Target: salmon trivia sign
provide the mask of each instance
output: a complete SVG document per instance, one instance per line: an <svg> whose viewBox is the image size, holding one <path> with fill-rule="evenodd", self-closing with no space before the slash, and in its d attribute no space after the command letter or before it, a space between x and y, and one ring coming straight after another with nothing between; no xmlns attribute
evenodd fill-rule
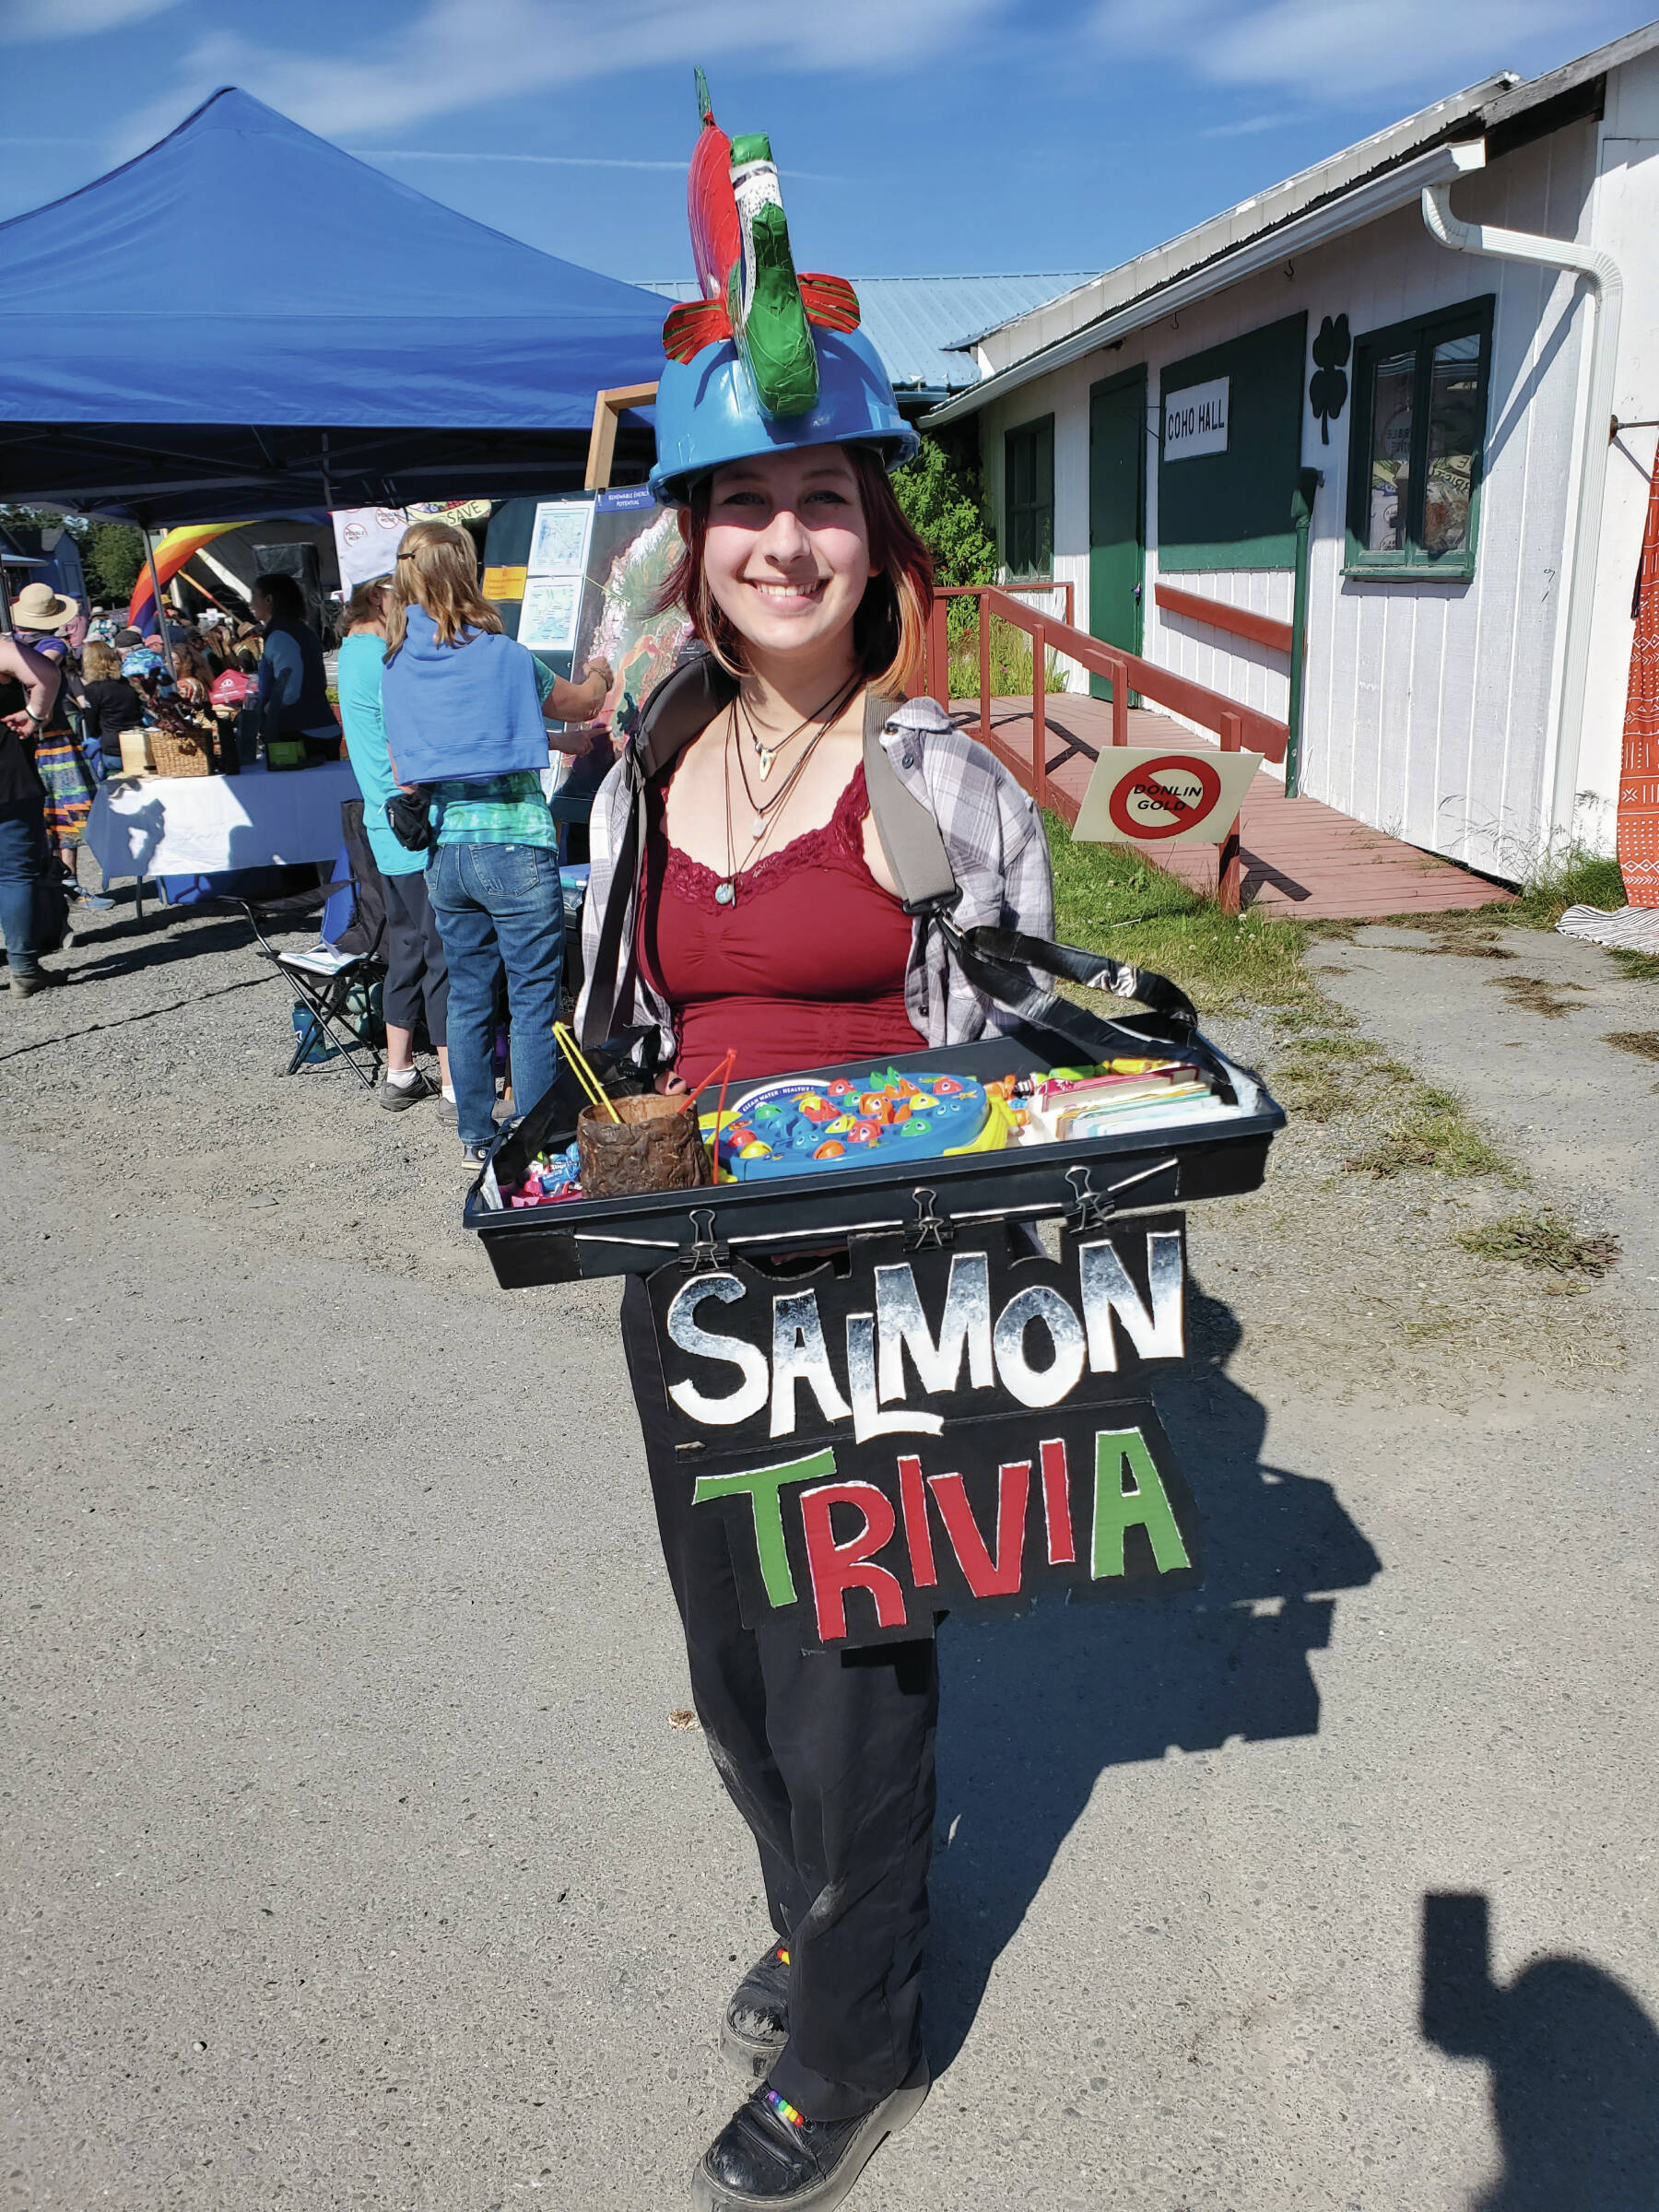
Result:
<svg viewBox="0 0 1659 2212"><path fill-rule="evenodd" d="M1065 1239L1058 1262L1013 1243L1001 1224L944 1250L906 1253L900 1239L855 1241L849 1260L784 1277L734 1259L693 1274L666 1267L649 1285L677 1460L693 1486L693 1507L723 1515L746 1623L785 1613L798 1623L803 1647L847 1648L932 1633L938 1611L979 1615L1015 1611L1049 1588L1078 1598L1193 1588L1199 1579L1197 1529L1191 1496L1147 1395L1147 1369L1184 1358L1184 1218L1171 1214L1138 1217Z"/></svg>

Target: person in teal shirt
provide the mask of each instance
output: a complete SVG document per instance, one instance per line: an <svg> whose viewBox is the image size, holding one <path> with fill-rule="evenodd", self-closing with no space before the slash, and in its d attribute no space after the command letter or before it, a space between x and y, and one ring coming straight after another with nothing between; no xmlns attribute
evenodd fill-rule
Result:
<svg viewBox="0 0 1659 2212"><path fill-rule="evenodd" d="M407 849L398 841L386 818L386 802L395 787L384 730L381 691L390 577L357 586L347 605L337 665L337 694L346 747L364 803L364 828L385 888L388 971L382 995L387 1039L387 1074L379 1098L387 1111L403 1111L440 1090L444 1111L455 1111L447 1049L448 966L426 886L426 854ZM440 1065L441 1086L436 1086L413 1062L413 1034L421 1012Z"/></svg>

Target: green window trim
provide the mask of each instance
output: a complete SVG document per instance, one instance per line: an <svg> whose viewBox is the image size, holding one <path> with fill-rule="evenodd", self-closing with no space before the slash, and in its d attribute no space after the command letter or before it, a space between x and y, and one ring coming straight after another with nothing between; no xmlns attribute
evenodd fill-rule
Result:
<svg viewBox="0 0 1659 2212"><path fill-rule="evenodd" d="M1475 576L1488 419L1495 295L1489 294L1366 334L1355 340L1349 446L1345 574L1381 580L1465 582ZM1373 545L1379 536L1393 536L1394 545ZM1441 451L1431 455L1430 443L1441 439Z"/></svg>
<svg viewBox="0 0 1659 2212"><path fill-rule="evenodd" d="M1054 483L1054 417L1053 413L1004 431L1004 564L1011 580L1045 579L1053 574Z"/></svg>

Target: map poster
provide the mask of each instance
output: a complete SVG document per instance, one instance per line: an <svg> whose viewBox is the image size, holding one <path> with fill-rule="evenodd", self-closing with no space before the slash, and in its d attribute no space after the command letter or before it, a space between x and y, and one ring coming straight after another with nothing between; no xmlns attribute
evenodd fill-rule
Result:
<svg viewBox="0 0 1659 2212"><path fill-rule="evenodd" d="M580 576L531 576L526 580L518 629L519 641L532 650L568 653L573 650L583 594L582 580Z"/></svg>
<svg viewBox="0 0 1659 2212"><path fill-rule="evenodd" d="M584 496L574 500L538 502L526 567L530 577L581 575L586 571L594 513L593 503Z"/></svg>

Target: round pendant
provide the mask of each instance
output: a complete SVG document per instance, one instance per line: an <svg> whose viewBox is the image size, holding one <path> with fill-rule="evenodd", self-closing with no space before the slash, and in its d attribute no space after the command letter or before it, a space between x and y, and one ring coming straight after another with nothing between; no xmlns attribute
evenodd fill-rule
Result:
<svg viewBox="0 0 1659 2212"><path fill-rule="evenodd" d="M735 884L728 880L723 880L717 884L715 894L716 902L724 906L730 906L735 900Z"/></svg>

